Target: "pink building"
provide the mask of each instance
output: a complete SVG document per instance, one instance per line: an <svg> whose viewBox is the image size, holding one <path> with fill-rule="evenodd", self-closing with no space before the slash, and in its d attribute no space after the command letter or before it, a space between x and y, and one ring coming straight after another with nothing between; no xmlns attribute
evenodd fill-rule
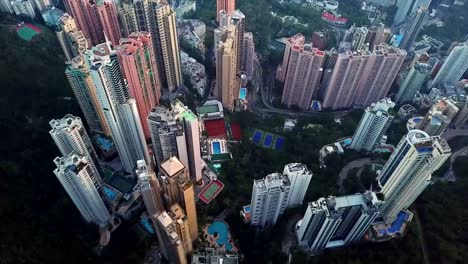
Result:
<svg viewBox="0 0 468 264"><path fill-rule="evenodd" d="M301 34L300 33L291 37L287 40L285 49L284 53L283 62L279 69L278 67L276 79L280 80L278 81L285 82L287 72L291 53L292 47L295 45L303 46L305 42L305 37Z"/></svg>
<svg viewBox="0 0 468 264"><path fill-rule="evenodd" d="M293 45L290 52L288 68L284 84L282 99L282 104L283 104L289 107L295 105L304 110L309 110L311 105L312 99L317 96L320 85L321 76L323 71L322 66L324 61L325 53L315 48L312 48L308 46L305 47L301 45Z"/></svg>
<svg viewBox="0 0 468 264"><path fill-rule="evenodd" d="M334 68L333 73L325 90L322 106L329 109L338 109L349 108L353 106L362 107L368 106L386 96L402 65L406 56L406 51L391 46L387 44L381 44L376 46L373 52L365 51L357 52L353 53L350 51L338 55L338 59Z"/></svg>
<svg viewBox="0 0 468 264"><path fill-rule="evenodd" d="M354 106L363 107L368 106L377 101L385 97L389 91L406 57L406 51L402 49L396 48L387 44L381 44L376 46L372 54L368 61L365 69L360 79L359 88L354 102Z"/></svg>
<svg viewBox="0 0 468 264"><path fill-rule="evenodd" d="M147 122L147 118L152 108L158 105L161 93L160 81L156 66L156 61L155 54L153 49L151 36L148 32L131 33L128 38L124 38L120 40L120 45L116 47L116 51L123 74L128 84L130 95L136 99L137 106L141 122L146 139L150 138L149 128Z"/></svg>
<svg viewBox="0 0 468 264"><path fill-rule="evenodd" d="M354 54L350 51L346 51L348 52L339 54L332 74L324 93L322 107L334 110L336 109L349 108L353 105L355 95L356 95L359 82L366 65L367 61L371 55L370 52L363 52Z"/></svg>
<svg viewBox="0 0 468 264"><path fill-rule="evenodd" d="M72 15L76 22L78 29L81 30L87 39L91 40L92 44L95 45L104 42L104 36L102 27L98 15L97 8L95 3L88 0L64 0L64 4L68 13Z"/></svg>
<svg viewBox="0 0 468 264"><path fill-rule="evenodd" d="M118 20L118 14L116 6L112 0L106 0L102 1L97 1L97 9L100 23L103 30L106 35L111 42L114 46L118 45L121 37L121 33Z"/></svg>
<svg viewBox="0 0 468 264"><path fill-rule="evenodd" d="M227 14L227 15L231 16L235 10L235 0L217 0L217 21L219 22L220 15L220 11L223 10L225 10Z"/></svg>

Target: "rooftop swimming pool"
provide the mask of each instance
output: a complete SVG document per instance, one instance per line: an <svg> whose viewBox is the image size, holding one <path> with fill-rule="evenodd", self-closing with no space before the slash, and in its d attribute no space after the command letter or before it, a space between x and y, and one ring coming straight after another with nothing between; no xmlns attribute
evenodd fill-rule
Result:
<svg viewBox="0 0 468 264"><path fill-rule="evenodd" d="M101 136L99 136L95 138L100 146L101 146L104 151L108 151L112 149L113 142L108 139Z"/></svg>
<svg viewBox="0 0 468 264"><path fill-rule="evenodd" d="M247 89L245 88L240 88L239 97L239 99L244 100L245 100L247 92Z"/></svg>
<svg viewBox="0 0 468 264"><path fill-rule="evenodd" d="M115 200L115 199L117 195L112 189L106 186L103 186L103 189L107 197L111 200Z"/></svg>
<svg viewBox="0 0 468 264"><path fill-rule="evenodd" d="M212 142L212 146L213 154L221 154L221 143L217 141L213 141L215 142Z"/></svg>
<svg viewBox="0 0 468 264"><path fill-rule="evenodd" d="M211 235L217 234L217 237L216 242L218 245L220 247L224 245L224 248L228 251L232 251L233 246L232 245L229 241L229 232L228 227L226 223L222 221L215 221L210 225L208 227L208 234Z"/></svg>

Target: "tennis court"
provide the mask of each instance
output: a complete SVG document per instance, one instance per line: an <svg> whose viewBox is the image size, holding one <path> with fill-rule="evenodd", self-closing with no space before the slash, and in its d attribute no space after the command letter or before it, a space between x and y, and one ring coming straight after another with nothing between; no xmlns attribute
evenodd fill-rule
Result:
<svg viewBox="0 0 468 264"><path fill-rule="evenodd" d="M270 134L267 134L265 137L265 139L263 145L268 148L272 146L271 145L273 141L274 136Z"/></svg>
<svg viewBox="0 0 468 264"><path fill-rule="evenodd" d="M284 137L273 133L263 131L258 129L254 129L252 140L255 145L261 146L265 148L268 148L277 150L281 149L284 143L285 139Z"/></svg>
<svg viewBox="0 0 468 264"><path fill-rule="evenodd" d="M211 202L222 190L224 187L224 185L221 181L217 180L213 180L200 192L198 196L201 200L207 204Z"/></svg>
<svg viewBox="0 0 468 264"><path fill-rule="evenodd" d="M125 177L125 176L118 173L114 173L106 182L108 184L123 193L130 193L135 185L136 185L136 181L132 179Z"/></svg>
<svg viewBox="0 0 468 264"><path fill-rule="evenodd" d="M259 144L261 139L262 139L263 133L260 131L256 130L254 133L254 135L253 140L254 144L258 145Z"/></svg>
<svg viewBox="0 0 468 264"><path fill-rule="evenodd" d="M283 146L284 141L284 137L277 137L274 145L274 149L278 150L282 148L281 147Z"/></svg>
<svg viewBox="0 0 468 264"><path fill-rule="evenodd" d="M39 28L31 24L26 23L16 28L16 31L19 37L27 41L31 41L35 36L40 34L42 30Z"/></svg>

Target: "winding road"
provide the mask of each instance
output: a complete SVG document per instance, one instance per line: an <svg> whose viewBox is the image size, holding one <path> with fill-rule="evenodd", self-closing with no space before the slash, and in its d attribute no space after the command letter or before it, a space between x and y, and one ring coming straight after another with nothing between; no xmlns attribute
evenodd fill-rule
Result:
<svg viewBox="0 0 468 264"><path fill-rule="evenodd" d="M339 191L342 192L344 191L343 186L343 182L347 177L350 170L363 167L367 165L371 165L372 163L372 159L370 158L363 158L361 159L355 160L350 162L344 166L342 170L340 171L339 176L337 180L337 184L339 187Z"/></svg>

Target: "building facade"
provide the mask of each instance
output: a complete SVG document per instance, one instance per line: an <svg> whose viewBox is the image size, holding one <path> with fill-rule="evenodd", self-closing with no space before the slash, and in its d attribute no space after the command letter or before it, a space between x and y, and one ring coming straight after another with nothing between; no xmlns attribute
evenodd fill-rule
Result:
<svg viewBox="0 0 468 264"><path fill-rule="evenodd" d="M164 206L162 200L162 190L156 176L155 172L148 166L144 160L138 160L137 165L136 174L138 178L138 183L140 192L142 196L146 210L149 216L152 216L160 212L164 211Z"/></svg>
<svg viewBox="0 0 468 264"><path fill-rule="evenodd" d="M54 171L54 173L82 215L86 222L93 223L101 226L105 226L110 221L111 217L99 193L98 189L101 186L96 186L94 179L101 178L96 170L90 164L86 157L74 153L61 158L58 157L53 160L57 168Z"/></svg>
<svg viewBox="0 0 468 264"><path fill-rule="evenodd" d="M115 46L119 44L120 37L122 37L120 27L118 20L118 14L116 5L113 0L98 0L96 3L99 20L101 24L101 27L104 33L106 38Z"/></svg>
<svg viewBox="0 0 468 264"><path fill-rule="evenodd" d="M155 228L161 250L165 258L172 263L181 264L186 264L188 263L183 241L177 232L176 224L173 218L165 211L154 215L153 220L156 227Z"/></svg>
<svg viewBox="0 0 468 264"><path fill-rule="evenodd" d="M424 131L418 130L413 130L404 136L378 176L378 181L382 188L381 192L384 196L385 203L382 208L382 214L386 223L391 224L396 218L400 211L408 208L431 182L431 175L435 171L448 159L451 154L451 150L445 139L437 137L432 137Z"/></svg>
<svg viewBox="0 0 468 264"><path fill-rule="evenodd" d="M411 102L416 94L422 87L425 81L427 80L431 73L431 67L426 63L416 63L411 69L403 81L395 98L398 103L405 102Z"/></svg>
<svg viewBox="0 0 468 264"><path fill-rule="evenodd" d="M246 32L244 33L243 42L244 40L243 47L243 68L247 77L251 80L253 79L254 69L254 60L256 59L255 46L252 32Z"/></svg>
<svg viewBox="0 0 468 264"><path fill-rule="evenodd" d="M459 110L457 106L449 99L440 99L432 105L424 118L417 124L416 128L425 132L431 136L441 136L444 131L450 124L457 114Z"/></svg>
<svg viewBox="0 0 468 264"><path fill-rule="evenodd" d="M84 53L87 49L91 48L90 42L86 38L82 31L78 30L74 19L70 15L65 13L59 20L56 29L56 34L65 56L67 61L71 61L74 57Z"/></svg>
<svg viewBox="0 0 468 264"><path fill-rule="evenodd" d="M350 148L359 151L363 150L368 152L372 151L377 147L385 133L389 127L394 117L394 109L395 103L388 98L385 98L367 107L354 133L352 142Z"/></svg>
<svg viewBox="0 0 468 264"><path fill-rule="evenodd" d="M147 118L152 108L158 105L161 94L161 84L156 65L156 60L152 44L151 35L145 32L131 33L129 37L120 40L120 45L116 47L116 51L122 70L124 77L127 82L131 98L135 98L141 122L146 139L150 139L150 133Z"/></svg>
<svg viewBox="0 0 468 264"><path fill-rule="evenodd" d="M435 77L433 83L435 86L443 84L455 85L462 77L468 68L468 43L464 42L455 46L452 50L449 55L445 60L441 68Z"/></svg>
<svg viewBox="0 0 468 264"><path fill-rule="evenodd" d="M309 204L302 220L297 223L296 230L296 234L299 246L309 253L318 253L327 248L344 246L361 239L366 231L379 213L379 207L381 202L373 192L366 191L365 193L338 197L321 198L316 201Z"/></svg>
<svg viewBox="0 0 468 264"><path fill-rule="evenodd" d="M235 10L235 1L237 0L217 0L217 20L219 23L220 19L220 13L223 9L230 17Z"/></svg>
<svg viewBox="0 0 468 264"><path fill-rule="evenodd" d="M408 51L410 51L416 39L419 35L419 33L424 25L429 15L429 13L426 7L420 7L411 15L410 20L405 29L405 32L403 38L400 43L399 47Z"/></svg>
<svg viewBox="0 0 468 264"><path fill-rule="evenodd" d="M290 63L290 59L291 53L293 46L303 46L305 42L305 37L301 34L300 33L291 37L287 40L285 50L284 52L282 65L278 67L276 78L278 80L284 83L285 81L288 70L288 66Z"/></svg>

